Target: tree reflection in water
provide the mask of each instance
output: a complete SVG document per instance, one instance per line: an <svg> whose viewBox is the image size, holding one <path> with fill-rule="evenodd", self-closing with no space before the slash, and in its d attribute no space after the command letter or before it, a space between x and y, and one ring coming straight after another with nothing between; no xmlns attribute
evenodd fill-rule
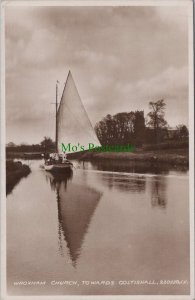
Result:
<svg viewBox="0 0 195 300"><path fill-rule="evenodd" d="M70 258L74 267L76 267L77 261L81 253L83 243L85 236L87 232L92 219L92 217L96 209L102 194L98 191L86 185L72 182L73 173L71 171L69 174L65 174L56 176L49 174L51 173L46 174L47 178L50 183L51 189L56 191L57 198L58 220L59 225L58 229L59 247L60 254L64 256L63 241L65 241L68 249Z"/></svg>
<svg viewBox="0 0 195 300"><path fill-rule="evenodd" d="M167 184L166 177L162 177L164 176L160 177L154 177L152 181L151 182L151 203L153 207L155 207L166 208L167 202L167 194L166 196Z"/></svg>
<svg viewBox="0 0 195 300"><path fill-rule="evenodd" d="M109 174L100 173L96 175L101 179L101 180L103 184L109 187L109 189L112 189L113 187L120 191L130 191L134 193L144 193L146 186L146 178L143 176L131 176L123 174L120 175L120 174L109 173Z"/></svg>
<svg viewBox="0 0 195 300"><path fill-rule="evenodd" d="M184 173L184 174L188 172L188 168L187 166L177 165L172 165L164 163L142 161L138 161L118 160L117 159L113 160L108 160L104 159L106 160L95 160L90 162L91 166L92 165L93 169L104 171L119 172L135 173L142 174L165 174L163 175L169 174L170 171L176 171ZM89 163L85 161L85 167L86 169ZM83 169L83 164L82 167Z"/></svg>

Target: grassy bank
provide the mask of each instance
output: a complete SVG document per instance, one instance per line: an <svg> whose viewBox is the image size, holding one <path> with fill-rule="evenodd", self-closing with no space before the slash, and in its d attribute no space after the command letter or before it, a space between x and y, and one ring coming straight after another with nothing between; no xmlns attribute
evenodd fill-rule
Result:
<svg viewBox="0 0 195 300"><path fill-rule="evenodd" d="M95 152L91 152L83 153L83 154L80 158L80 160L115 160L132 161L136 162L137 161L150 162L165 163L173 165L183 165L188 166L189 162L188 151L187 147L183 149L171 149L155 150L147 151L139 150L135 152L119 152L121 153L113 152L100 152L102 153Z"/></svg>
<svg viewBox="0 0 195 300"><path fill-rule="evenodd" d="M21 178L25 177L30 173L30 169L29 166L25 165L20 162L15 162L12 160L6 160L6 194L9 194L17 183L19 182Z"/></svg>

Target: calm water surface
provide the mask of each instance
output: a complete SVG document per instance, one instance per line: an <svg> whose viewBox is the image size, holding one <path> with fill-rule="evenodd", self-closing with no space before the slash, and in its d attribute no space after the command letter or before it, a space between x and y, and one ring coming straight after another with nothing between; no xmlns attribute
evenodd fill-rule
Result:
<svg viewBox="0 0 195 300"><path fill-rule="evenodd" d="M29 161L32 171L27 178L22 179L7 198L7 273L8 291L9 295L64 294L87 294L189 294L189 238L188 174L185 169L172 171L167 167L163 168L140 165L109 163L75 163L76 168L73 173L62 177L54 177L40 168L41 161ZM158 284L129 284L121 285L121 281L129 282L133 280L151 280ZM46 285L15 285L20 281L46 281ZM187 280L188 284L160 284L160 280ZM107 286L103 283L89 284L82 281L107 281ZM64 281L76 281L72 286ZM113 280L114 285L109 284Z"/></svg>

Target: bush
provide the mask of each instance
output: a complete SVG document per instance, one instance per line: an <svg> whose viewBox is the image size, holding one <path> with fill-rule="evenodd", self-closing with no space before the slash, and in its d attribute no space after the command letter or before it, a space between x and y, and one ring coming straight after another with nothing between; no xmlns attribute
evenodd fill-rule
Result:
<svg viewBox="0 0 195 300"><path fill-rule="evenodd" d="M29 166L25 165L24 165L20 162L19 161L15 162L12 160L7 160L6 163L6 194L10 193L14 187L20 180L22 177L26 177L30 172L30 170Z"/></svg>

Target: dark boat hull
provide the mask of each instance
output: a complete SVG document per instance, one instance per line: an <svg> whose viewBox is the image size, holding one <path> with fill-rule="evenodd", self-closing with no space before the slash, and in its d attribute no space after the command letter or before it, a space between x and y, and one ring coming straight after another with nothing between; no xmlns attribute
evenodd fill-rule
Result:
<svg viewBox="0 0 195 300"><path fill-rule="evenodd" d="M44 169L49 172L54 173L65 173L70 172L73 168L73 164L70 162L68 161L64 163L59 163L46 165L45 163L44 168Z"/></svg>

